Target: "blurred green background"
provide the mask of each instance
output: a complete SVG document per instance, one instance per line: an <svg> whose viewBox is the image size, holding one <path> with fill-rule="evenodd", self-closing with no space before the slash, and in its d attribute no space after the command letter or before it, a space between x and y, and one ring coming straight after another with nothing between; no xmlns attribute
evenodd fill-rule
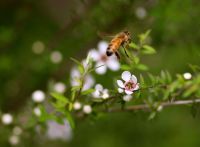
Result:
<svg viewBox="0 0 200 147"><path fill-rule="evenodd" d="M152 46L156 48L158 52L156 55L143 57L142 61L150 66L150 73L159 74L161 70L166 69L172 74L189 72L188 63L199 65L200 49L199 38L200 40L200 4L199 0L43 0L39 1L27 0L7 0L5 1L0 1L0 102L0 110L4 112L18 113L30 99L30 95L34 90L39 89L46 90L49 81L52 79L57 81L61 80L68 84L70 69L73 65L69 58L70 56L81 60L86 57L88 50L96 47L98 42L103 39L96 32L105 32L109 34L114 34L126 28L133 34L133 41L137 41L137 35L144 32L149 29L152 30L150 39ZM170 146L195 147L200 147L200 132L199 117L193 118L190 112L190 107L182 106L177 108L168 108L161 112L155 120L151 121L147 121L147 114L142 112L134 113L125 113L109 114L92 124L89 120L82 120L78 122L71 141L67 143L59 141L37 140L23 140L23 142L35 142L28 144L34 146L47 146L52 147L56 146L105 147L127 147L134 146L149 147L153 146L166 147ZM53 51L59 51L62 55L62 61L56 64L52 62L51 57ZM43 49L34 51L34 44L39 42ZM107 82L103 77L100 79L104 85L111 86L111 81ZM0 146L8 146L4 139L0 139ZM112 72L108 72L107 76L113 75Z"/></svg>

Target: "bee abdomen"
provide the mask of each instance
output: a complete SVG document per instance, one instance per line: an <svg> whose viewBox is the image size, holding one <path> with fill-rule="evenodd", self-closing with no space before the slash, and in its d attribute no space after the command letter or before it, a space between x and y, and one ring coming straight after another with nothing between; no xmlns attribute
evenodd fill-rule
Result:
<svg viewBox="0 0 200 147"><path fill-rule="evenodd" d="M106 54L107 56L111 56L113 53L113 51L111 49L111 44L109 44L109 46L107 48Z"/></svg>
<svg viewBox="0 0 200 147"><path fill-rule="evenodd" d="M109 49L107 49L106 54L107 56L111 56L113 53L114 52Z"/></svg>
<svg viewBox="0 0 200 147"><path fill-rule="evenodd" d="M114 53L112 51L108 50L107 49L106 54L108 56L110 56Z"/></svg>

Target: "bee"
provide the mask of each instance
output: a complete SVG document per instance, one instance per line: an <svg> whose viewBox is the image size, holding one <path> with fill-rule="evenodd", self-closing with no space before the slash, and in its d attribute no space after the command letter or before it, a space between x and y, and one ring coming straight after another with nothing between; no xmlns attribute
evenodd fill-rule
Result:
<svg viewBox="0 0 200 147"><path fill-rule="evenodd" d="M107 56L111 56L111 55L115 54L118 59L120 59L120 56L118 51L120 47L123 47L126 55L128 56L126 57L129 57L126 51L126 47L125 46L131 42L131 36L129 31L123 31L121 32L114 36L114 37L110 42L107 48L106 54Z"/></svg>

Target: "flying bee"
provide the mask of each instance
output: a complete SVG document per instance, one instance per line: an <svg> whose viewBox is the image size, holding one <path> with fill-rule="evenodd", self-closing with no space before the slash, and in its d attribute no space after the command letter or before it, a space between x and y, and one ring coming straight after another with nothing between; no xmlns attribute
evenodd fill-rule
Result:
<svg viewBox="0 0 200 147"><path fill-rule="evenodd" d="M129 31L123 31L119 33L115 36L114 37L110 42L107 48L106 55L109 56L113 55L114 54L116 55L119 60L120 58L120 56L118 51L120 47L123 47L126 55L128 56L126 57L129 57L126 51L126 45L130 43L131 41L131 36Z"/></svg>

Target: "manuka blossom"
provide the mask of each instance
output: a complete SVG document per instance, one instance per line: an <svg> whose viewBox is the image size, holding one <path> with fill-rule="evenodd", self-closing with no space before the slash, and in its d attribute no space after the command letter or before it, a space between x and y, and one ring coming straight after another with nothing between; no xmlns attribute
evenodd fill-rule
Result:
<svg viewBox="0 0 200 147"><path fill-rule="evenodd" d="M56 82L53 88L55 89L53 90L59 93L64 93L66 89L66 88L65 84L61 82L57 82L57 84Z"/></svg>
<svg viewBox="0 0 200 147"><path fill-rule="evenodd" d="M66 121L65 119L64 124L58 124L57 122L53 121L48 121L47 124L47 134L48 138L53 140L60 139L64 141L66 140L70 140L72 136L72 131L69 124L67 120Z"/></svg>
<svg viewBox="0 0 200 147"><path fill-rule="evenodd" d="M124 95L123 98L123 100L127 102L131 101L132 97L131 95Z"/></svg>
<svg viewBox="0 0 200 147"><path fill-rule="evenodd" d="M189 80L192 78L192 74L188 72L187 72L183 74L184 79Z"/></svg>
<svg viewBox="0 0 200 147"><path fill-rule="evenodd" d="M129 95L133 93L133 91L138 90L139 88L139 83L137 83L137 77L136 79L135 75L130 75L132 74L128 71L124 71L121 76L122 78L125 82L124 82L121 80L117 80L117 83L119 87L118 90L119 93L123 93L124 92Z"/></svg>
<svg viewBox="0 0 200 147"><path fill-rule="evenodd" d="M96 63L96 67L99 67L95 69L97 70L95 70L97 74L105 74L107 70L107 68L108 68L113 71L116 71L120 69L120 65L116 57L115 56L107 57L106 52L107 46L108 48L108 43L104 41L100 41L98 45L98 50L92 49L89 53L91 57ZM104 66L101 66L102 65Z"/></svg>
<svg viewBox="0 0 200 147"><path fill-rule="evenodd" d="M71 73L71 85L74 86L80 86L81 83L80 82L81 75L78 69L76 68L72 68ZM83 91L88 89L92 87L94 84L94 80L92 76L88 74L87 74L84 79L84 82L82 90L83 90Z"/></svg>
<svg viewBox="0 0 200 147"><path fill-rule="evenodd" d="M90 114L92 111L92 107L89 105L84 105L83 108L83 112L86 114Z"/></svg>
<svg viewBox="0 0 200 147"><path fill-rule="evenodd" d="M108 89L104 89L102 85L100 84L96 84L95 89L95 90L92 94L94 98L100 98L107 99L109 96Z"/></svg>

